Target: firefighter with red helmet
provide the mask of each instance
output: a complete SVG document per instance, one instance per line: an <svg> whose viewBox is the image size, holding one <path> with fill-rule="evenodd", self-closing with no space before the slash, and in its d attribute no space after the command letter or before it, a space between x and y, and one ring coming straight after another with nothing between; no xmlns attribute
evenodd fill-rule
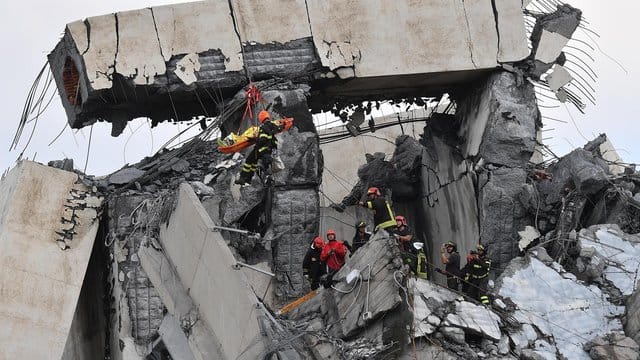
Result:
<svg viewBox="0 0 640 360"><path fill-rule="evenodd" d="M236 180L236 184L243 185L249 183L257 169L259 159L266 170L271 165L272 159L272 153L277 147L277 141L276 134L280 132L283 128L283 126L279 125L271 120L269 112L265 110L261 110L258 115L258 119L261 124L259 128L258 139L253 149L246 158L241 171L240 177Z"/></svg>
<svg viewBox="0 0 640 360"><path fill-rule="evenodd" d="M374 214L374 227L375 231L382 229L389 229L396 226L396 222L394 213L389 203L381 194L380 190L376 187L370 187L367 192L367 202L359 202L359 204L373 210Z"/></svg>
<svg viewBox="0 0 640 360"><path fill-rule="evenodd" d="M403 262L408 265L411 271L415 273L418 277L426 279L427 277L426 256L423 249L424 243L416 240L412 230L408 225L406 218L401 215L395 216L396 226L392 231L398 242Z"/></svg>
<svg viewBox="0 0 640 360"><path fill-rule="evenodd" d="M320 256L320 259L325 262L328 268L328 274L324 283L324 287L331 287L333 276L338 272L345 263L345 259L348 249L342 241L337 240L335 230L329 229L326 234L327 242L324 246Z"/></svg>
<svg viewBox="0 0 640 360"><path fill-rule="evenodd" d="M321 254L325 244L323 239L319 236L316 236L312 242L307 252L303 261L303 274L310 282L311 289L314 290L318 288L320 283L320 279L326 272L326 267L321 258Z"/></svg>
<svg viewBox="0 0 640 360"><path fill-rule="evenodd" d="M491 259L487 257L486 247L479 243L475 251L471 251L467 258L467 263L462 270L464 276L463 291L470 297L480 301L483 305L489 305L490 301L487 290L488 286L489 275L491 268Z"/></svg>

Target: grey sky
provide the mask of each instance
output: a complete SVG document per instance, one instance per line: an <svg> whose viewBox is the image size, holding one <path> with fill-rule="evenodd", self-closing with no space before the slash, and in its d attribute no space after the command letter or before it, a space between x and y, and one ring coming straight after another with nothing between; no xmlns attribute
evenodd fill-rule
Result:
<svg viewBox="0 0 640 360"><path fill-rule="evenodd" d="M596 50L593 54L596 61L593 67L598 74L596 106L588 105L585 116L568 107L575 121L574 125L565 107L545 111L545 115L567 121L566 125L549 119L544 121L546 128L556 129L544 132L544 137L553 137L545 141L559 155L585 143L581 133L588 139L604 131L608 134L624 160L631 162L640 162L640 148L637 144L640 131L640 123L635 119L640 110L640 100L637 95L640 91L640 57L632 39L636 26L635 17L640 11L640 3L633 1L608 2L606 7L601 0L572 0L571 4L582 9L590 27L602 36L597 40L602 49L626 68L627 74L614 62ZM18 150L9 153L8 149L19 120L23 105L32 82L61 35L66 23L87 17L125 10L187 1L157 0L126 0L92 1L68 0L62 3L48 0L28 0L24 1L3 1L0 5L0 29L5 36L5 50L0 62L4 71L1 102L3 106L3 124L0 136L0 168L5 169L11 166L24 146L31 130L31 125L26 127ZM153 135L144 120L136 120L119 138L109 137L110 127L101 122L94 127L87 173L99 175L109 173L127 163L133 163L150 154L184 126L166 124L153 129ZM77 132L67 128L61 137L51 146L46 146L64 127L66 119L57 94L50 107L41 117L25 156L41 162L68 157L74 158L76 168L84 168L90 128Z"/></svg>

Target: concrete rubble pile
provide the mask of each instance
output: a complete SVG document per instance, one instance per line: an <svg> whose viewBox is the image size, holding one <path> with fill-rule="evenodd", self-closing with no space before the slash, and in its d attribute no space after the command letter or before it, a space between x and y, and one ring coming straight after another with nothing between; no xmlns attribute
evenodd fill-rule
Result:
<svg viewBox="0 0 640 360"><path fill-rule="evenodd" d="M261 2L207 1L121 12L71 23L49 58L70 125L77 129L105 119L116 137L133 117L148 116L156 123L167 120L200 122L203 132L178 148L167 149L101 178L76 171L70 158L44 165L23 161L0 181L0 264L2 268L0 313L6 325L0 332L0 358L133 359L639 359L640 293L637 289L640 251L640 176L633 165L623 163L605 134L562 157L541 157L541 117L534 89L537 83L580 108L582 99L564 86L573 80L565 68L564 48L581 22L581 11L564 4L543 14L526 8L530 2L503 0L475 2L350 1L330 7L319 2L285 2L273 0ZM342 240L351 237L353 220L370 220L371 213L357 205L371 185L381 188L397 214L404 214L428 256L428 279L415 279L403 261L395 238L382 229L349 258L328 286L311 293L301 265L312 238L335 228ZM245 128L263 108L274 118L294 117L294 127L278 135L278 154L286 167L277 173L261 172L245 187L234 184L248 153L223 154L212 134L222 138ZM437 249L448 240L456 243L462 258L479 243L486 245L492 264L489 306L442 286L445 279L434 270L441 262ZM339 115L348 138L317 130L311 114L323 110ZM384 100L426 107L374 120L370 113L372 103ZM262 102L249 102L247 83L261 89ZM409 15L411 20L394 29L378 25ZM535 18L528 49L524 16ZM445 30L451 36L446 46L430 37Z"/></svg>

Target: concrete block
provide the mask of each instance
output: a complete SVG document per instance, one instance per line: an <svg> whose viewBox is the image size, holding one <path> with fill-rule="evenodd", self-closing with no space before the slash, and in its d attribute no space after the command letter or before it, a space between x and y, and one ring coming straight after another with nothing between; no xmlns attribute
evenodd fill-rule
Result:
<svg viewBox="0 0 640 360"><path fill-rule="evenodd" d="M175 266L183 285L186 289L190 289L192 285L203 249L207 234L214 225L191 188L187 185L182 185L179 190L179 194L174 214L170 219L167 227L161 227L160 238L163 247ZM193 204L197 202L198 206Z"/></svg>
<svg viewBox="0 0 640 360"><path fill-rule="evenodd" d="M305 0L273 0L253 1L231 0L230 2L234 13L242 41L248 43L255 43L266 44L275 42L284 44L290 41L311 36Z"/></svg>
<svg viewBox="0 0 640 360"><path fill-rule="evenodd" d="M3 325L0 330L0 359L13 359L61 358L74 315L98 226L96 218L77 217L73 238L68 241L69 249L61 250L56 243L57 233L63 224L59 223L70 192L74 188L77 192L88 191L82 184L76 184L78 175L28 161L21 161L0 183L0 295L0 320Z"/></svg>
<svg viewBox="0 0 640 360"><path fill-rule="evenodd" d="M252 292L242 271L233 269L235 260L220 233L211 231L213 223L191 187L183 182L178 191L177 205L166 226L161 226L160 239L167 255L175 266L180 279L202 315L205 322L220 342L223 359L256 359L263 349L263 345L257 319L257 299Z"/></svg>

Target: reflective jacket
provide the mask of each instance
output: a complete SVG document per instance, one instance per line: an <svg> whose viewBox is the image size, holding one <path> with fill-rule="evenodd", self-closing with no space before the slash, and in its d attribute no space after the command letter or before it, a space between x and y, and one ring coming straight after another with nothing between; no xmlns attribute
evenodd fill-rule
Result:
<svg viewBox="0 0 640 360"><path fill-rule="evenodd" d="M259 131L258 139L256 145L255 144L258 154L262 154L266 152L270 152L277 147L277 140L276 135L283 128L276 123L272 121L267 121L260 126Z"/></svg>
<svg viewBox="0 0 640 360"><path fill-rule="evenodd" d="M365 204L366 207L374 211L374 220L375 230L382 229L386 229L397 225L393 211L389 203L382 197L378 197L374 199L367 201Z"/></svg>
<svg viewBox="0 0 640 360"><path fill-rule="evenodd" d="M320 257L321 260L326 263L328 267L332 270L338 270L344 265L345 261L345 257L347 252L347 248L342 241L332 240L325 244L322 250Z"/></svg>
<svg viewBox="0 0 640 360"><path fill-rule="evenodd" d="M483 257L475 259L466 265L465 268L469 279L474 280L478 280L487 278L489 274L491 267L491 261L488 257L484 256Z"/></svg>

